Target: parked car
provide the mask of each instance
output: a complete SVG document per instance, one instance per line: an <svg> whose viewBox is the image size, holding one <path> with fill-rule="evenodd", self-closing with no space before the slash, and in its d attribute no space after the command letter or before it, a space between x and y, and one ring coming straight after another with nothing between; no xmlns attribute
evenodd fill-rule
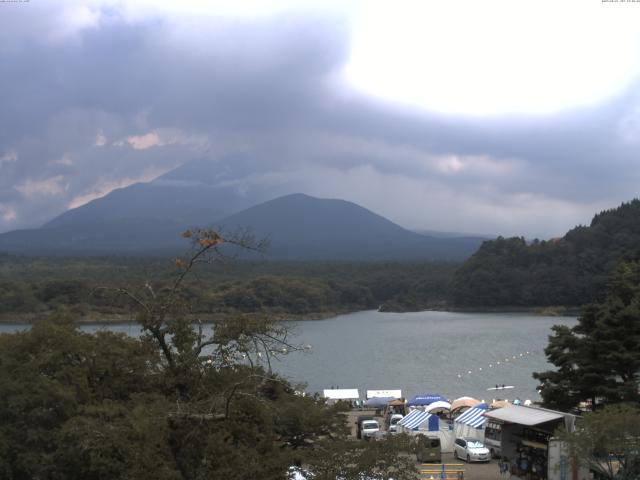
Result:
<svg viewBox="0 0 640 480"><path fill-rule="evenodd" d="M454 457L458 459L463 459L469 462L486 462L490 461L491 457L489 449L479 440L471 438L457 438L454 443Z"/></svg>
<svg viewBox="0 0 640 480"><path fill-rule="evenodd" d="M393 433L397 432L397 424L404 416L401 414L390 414L387 418L387 431L391 433Z"/></svg>
<svg viewBox="0 0 640 480"><path fill-rule="evenodd" d="M414 448L416 455L417 462L423 463L432 462L441 463L441 446L440 439L437 437L429 438L423 434L419 434L414 437Z"/></svg>
<svg viewBox="0 0 640 480"><path fill-rule="evenodd" d="M367 439L371 437L374 433L380 431L380 426L378 422L370 416L359 416L356 423L357 427L357 439Z"/></svg>

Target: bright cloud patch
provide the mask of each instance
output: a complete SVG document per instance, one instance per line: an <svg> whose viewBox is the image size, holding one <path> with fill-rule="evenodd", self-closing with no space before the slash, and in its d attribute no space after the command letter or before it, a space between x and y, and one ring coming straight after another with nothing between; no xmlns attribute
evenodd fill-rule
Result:
<svg viewBox="0 0 640 480"><path fill-rule="evenodd" d="M139 176L134 178L128 177L117 179L111 179L101 178L90 188L80 195L76 196L68 203L67 208L71 209L76 208L96 199L104 196L116 189L123 188L138 182L148 182L167 172L170 168L161 169L159 168L151 168L146 170Z"/></svg>
<svg viewBox="0 0 640 480"><path fill-rule="evenodd" d="M599 102L624 90L640 74L640 35L638 29L640 10L636 5L616 5L598 1L526 2L460 0L455 2L436 2L368 3L355 23L350 62L345 69L346 77L358 88L373 95L443 113L460 114L548 113Z"/></svg>
<svg viewBox="0 0 640 480"><path fill-rule="evenodd" d="M15 189L28 198L32 198L42 196L54 196L63 194L67 191L69 187L68 183L65 183L65 179L63 175L58 175L42 180L34 180L30 178L25 181L21 184L15 187Z"/></svg>
<svg viewBox="0 0 640 480"><path fill-rule="evenodd" d="M16 220L17 216L15 209L11 207L6 205L0 204L0 217L4 221L8 223L12 222L12 221Z"/></svg>
<svg viewBox="0 0 640 480"><path fill-rule="evenodd" d="M17 153L14 151L9 151L0 157L0 166L4 163L12 163L17 161L18 157Z"/></svg>

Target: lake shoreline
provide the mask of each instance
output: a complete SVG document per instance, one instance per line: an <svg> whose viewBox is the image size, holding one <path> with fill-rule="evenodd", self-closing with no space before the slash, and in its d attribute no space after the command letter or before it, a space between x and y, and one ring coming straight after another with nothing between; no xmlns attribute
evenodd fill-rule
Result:
<svg viewBox="0 0 640 480"><path fill-rule="evenodd" d="M191 315L194 322L199 320L205 323L214 323L228 316L270 317L282 322L317 321L329 319L341 315L371 311L377 311L383 313L408 313L431 312L466 313L499 313L530 314L536 316L576 317L580 315L581 311L580 307L555 306L551 307L456 307L450 306L446 307L440 306L418 310L397 310L389 311L377 309L361 310L335 310L319 312L313 312L301 315L268 312L264 313L256 313L224 312L211 314ZM91 324L111 324L115 325L136 322L135 315L125 314L105 314L93 313L89 315L79 316L75 322L80 325ZM30 325L52 314L52 312L37 314L33 313L11 314L0 314L0 324L19 324Z"/></svg>

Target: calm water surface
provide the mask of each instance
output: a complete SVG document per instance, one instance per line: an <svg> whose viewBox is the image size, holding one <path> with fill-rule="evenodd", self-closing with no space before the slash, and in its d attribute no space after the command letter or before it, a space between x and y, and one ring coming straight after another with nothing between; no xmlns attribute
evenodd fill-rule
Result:
<svg viewBox="0 0 640 480"><path fill-rule="evenodd" d="M292 325L300 342L312 345L310 352L291 355L276 368L291 380L307 381L309 391L320 391L331 386L345 388L359 388L363 397L366 389L401 389L406 398L418 393L438 393L452 399L466 394L481 399L503 398L539 399L536 389L537 383L531 376L532 372L550 368L543 351L547 344L551 326L555 324L575 325L577 319L568 317L547 317L524 314L462 313L441 312L387 313L365 311L320 321L296 322ZM496 392L486 391L497 384L513 385L517 388Z"/></svg>
<svg viewBox="0 0 640 480"><path fill-rule="evenodd" d="M450 398L468 395L487 400L502 398L539 399L531 373L549 368L543 352L554 324L574 325L576 318L534 316L526 314L462 313L441 312L385 313L365 311L317 321L288 322L294 334L294 343L312 345L310 351L292 353L273 365L276 370L295 383L306 382L308 391L313 392L332 387L359 388L363 398L367 389L401 389L406 398L418 393L438 393ZM103 328L137 336L140 328L133 324L91 324L83 326L83 330L92 332ZM496 392L486 391L497 384L513 385L517 388ZM0 325L0 332L9 332L25 328L23 325Z"/></svg>

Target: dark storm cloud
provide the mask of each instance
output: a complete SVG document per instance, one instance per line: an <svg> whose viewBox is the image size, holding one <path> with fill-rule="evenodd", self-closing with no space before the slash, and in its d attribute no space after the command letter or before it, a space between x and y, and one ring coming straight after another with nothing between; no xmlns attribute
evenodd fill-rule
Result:
<svg viewBox="0 0 640 480"><path fill-rule="evenodd" d="M638 172L635 165L640 144L640 101L631 90L608 103L548 116L464 117L437 115L399 107L355 93L339 80L339 73L349 56L348 24L336 15L291 14L255 19L205 18L188 29L156 16L144 21L125 20L117 9L99 11L97 21L68 32L55 19L56 7L46 4L0 17L0 104L0 230L38 224L70 207L135 181L148 180L193 158L218 159L229 152L243 151L243 182L281 182L318 195L344 197L361 203L409 226L498 233L557 234L580 221L586 221L595 208L614 205L637 194ZM546 221L540 209L549 209Z"/></svg>

